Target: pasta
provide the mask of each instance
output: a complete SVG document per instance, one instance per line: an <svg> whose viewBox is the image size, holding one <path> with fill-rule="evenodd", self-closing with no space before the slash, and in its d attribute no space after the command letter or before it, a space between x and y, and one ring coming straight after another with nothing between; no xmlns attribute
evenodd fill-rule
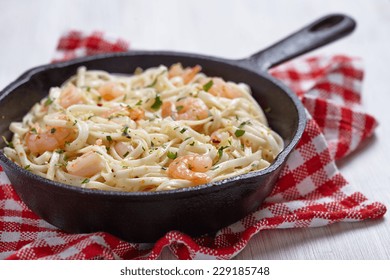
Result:
<svg viewBox="0 0 390 280"><path fill-rule="evenodd" d="M102 71L81 68L61 86L51 88L47 97L34 105L21 122L12 122L9 129L13 132L12 143L3 149L7 157L22 167L45 178L84 188L128 192L173 190L217 181L268 167L283 148L283 139L269 127L263 110L253 98L247 85L227 82L220 78L206 76L199 66L183 68L181 64L175 64L169 67L161 66L143 70L137 69L133 75L112 74Z"/></svg>

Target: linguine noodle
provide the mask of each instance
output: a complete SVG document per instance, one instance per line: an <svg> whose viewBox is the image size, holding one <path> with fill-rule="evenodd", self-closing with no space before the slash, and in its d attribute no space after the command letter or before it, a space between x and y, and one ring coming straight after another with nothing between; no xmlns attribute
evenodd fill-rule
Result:
<svg viewBox="0 0 390 280"><path fill-rule="evenodd" d="M268 167L284 147L280 136L269 127L263 111L253 98L248 85L226 82L219 78L211 78L202 73L200 66L185 69L178 63L169 68L162 66L144 70L138 69L134 75L128 76L87 69L83 67L60 87L51 88L47 97L34 105L21 122L13 122L9 127L13 133L12 144L3 149L6 156L22 167L45 178L84 188L126 192L172 190L221 180Z"/></svg>

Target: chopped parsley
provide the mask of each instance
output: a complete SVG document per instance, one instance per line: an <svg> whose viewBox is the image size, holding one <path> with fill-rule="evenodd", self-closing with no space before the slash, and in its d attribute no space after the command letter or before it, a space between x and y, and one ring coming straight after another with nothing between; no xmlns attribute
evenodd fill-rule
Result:
<svg viewBox="0 0 390 280"><path fill-rule="evenodd" d="M209 90L213 85L213 80L211 79L210 81L203 85L203 90L207 92L209 91Z"/></svg>
<svg viewBox="0 0 390 280"><path fill-rule="evenodd" d="M26 170L30 170L30 165L27 165L23 168Z"/></svg>
<svg viewBox="0 0 390 280"><path fill-rule="evenodd" d="M112 142L113 140L111 136L109 135L107 135L106 138L109 142Z"/></svg>
<svg viewBox="0 0 390 280"><path fill-rule="evenodd" d="M178 152L174 153L170 151L169 150L167 154L168 158L169 158L173 160L177 158L177 153Z"/></svg>
<svg viewBox="0 0 390 280"><path fill-rule="evenodd" d="M33 134L37 134L38 133L36 129L37 128L33 128L30 130Z"/></svg>
<svg viewBox="0 0 390 280"><path fill-rule="evenodd" d="M49 131L53 134L57 131L55 130L57 129L53 128Z"/></svg>
<svg viewBox="0 0 390 280"><path fill-rule="evenodd" d="M140 100L134 105L138 106L142 105L142 100Z"/></svg>
<svg viewBox="0 0 390 280"><path fill-rule="evenodd" d="M53 102L53 100L49 97L48 97L45 102L44 105L46 107L52 104Z"/></svg>
<svg viewBox="0 0 390 280"><path fill-rule="evenodd" d="M122 136L127 136L128 135L128 131L129 127L127 126L125 126L122 131Z"/></svg>
<svg viewBox="0 0 390 280"><path fill-rule="evenodd" d="M229 147L227 146L223 146L218 149L218 154L219 160L221 158L223 154L223 150Z"/></svg>
<svg viewBox="0 0 390 280"><path fill-rule="evenodd" d="M129 155L129 151L128 151L123 155L123 159L124 158Z"/></svg>
<svg viewBox="0 0 390 280"><path fill-rule="evenodd" d="M242 128L246 125L248 125L252 123L249 121L246 121L242 122L239 126L239 128Z"/></svg>
<svg viewBox="0 0 390 280"><path fill-rule="evenodd" d="M2 136L2 138L5 144L10 148L14 149L14 146L12 142L6 141L8 140L4 137L6 136Z"/></svg>
<svg viewBox="0 0 390 280"><path fill-rule="evenodd" d="M156 95L155 101L151 107L153 110L157 110L160 109L160 108L162 104L162 102L159 95Z"/></svg>
<svg viewBox="0 0 390 280"><path fill-rule="evenodd" d="M187 98L187 96L183 96L185 97L181 97L176 100L176 102L180 102L179 101Z"/></svg>
<svg viewBox="0 0 390 280"><path fill-rule="evenodd" d="M187 131L187 128L184 128L180 130L181 135L182 134L186 131Z"/></svg>
<svg viewBox="0 0 390 280"><path fill-rule="evenodd" d="M240 137L244 135L245 134L245 130L239 129L235 131L235 135L236 137Z"/></svg>
<svg viewBox="0 0 390 280"><path fill-rule="evenodd" d="M81 183L81 184L85 184L89 182L91 180L89 178L85 178Z"/></svg>
<svg viewBox="0 0 390 280"><path fill-rule="evenodd" d="M176 106L177 113L178 112L179 112L185 107L183 106Z"/></svg>
<svg viewBox="0 0 390 280"><path fill-rule="evenodd" d="M59 154L63 154L65 151L61 149L58 149L54 151Z"/></svg>

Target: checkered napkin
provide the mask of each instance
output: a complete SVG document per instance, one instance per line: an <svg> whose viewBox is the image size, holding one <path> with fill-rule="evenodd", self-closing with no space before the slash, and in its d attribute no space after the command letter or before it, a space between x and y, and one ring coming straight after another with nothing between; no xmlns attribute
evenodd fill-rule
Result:
<svg viewBox="0 0 390 280"><path fill-rule="evenodd" d="M44 221L31 212L16 194L6 176L0 169L0 258L17 259L157 259L164 247L168 247L178 259L230 259L239 253L248 243L252 236L263 230L272 229L325 226L337 222L353 222L383 217L387 208L381 203L371 201L349 184L340 173L335 164L335 160L343 158L356 149L361 142L372 135L377 124L376 120L370 115L365 113L360 106L363 73L359 59L338 55L329 57L314 57L295 60L273 69L271 73L294 90L303 102L308 119L307 127L300 142L292 153L273 191L257 211L212 235L194 238L177 231L168 232L154 244L134 244L123 241L107 233L102 232L87 234L67 234ZM123 40L106 38L103 33L84 34L80 32L72 31L60 38L55 61L104 52L126 51L129 45Z"/></svg>

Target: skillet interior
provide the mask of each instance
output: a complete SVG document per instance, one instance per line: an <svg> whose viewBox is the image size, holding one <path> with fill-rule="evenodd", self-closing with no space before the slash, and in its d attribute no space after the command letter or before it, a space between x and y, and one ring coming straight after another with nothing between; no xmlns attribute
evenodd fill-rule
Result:
<svg viewBox="0 0 390 280"><path fill-rule="evenodd" d="M86 190L47 180L24 170L12 163L0 152L0 159L7 174L22 200L37 214L54 225L69 232L107 231L129 241L146 242L154 241L170 230L180 230L192 235L197 235L217 230L241 218L257 208L271 190L287 156L300 137L304 127L304 115L302 106L288 89L264 73L258 73L246 67L245 62L237 62L203 56L166 52L129 52L131 53L114 54L85 58L59 64L42 66L27 72L0 93L0 134L10 138L9 125L11 121L20 121L32 106L46 95L50 87L59 85L76 72L77 68L82 65L90 69L99 69L114 73L132 74L137 67L145 69L163 64L168 66L179 61L185 66L201 65L204 73L210 76L220 76L227 80L246 83L251 87L253 95L263 108L271 108L266 115L272 128L281 135L287 146L270 168L208 185L174 191L157 193L122 193Z"/></svg>

